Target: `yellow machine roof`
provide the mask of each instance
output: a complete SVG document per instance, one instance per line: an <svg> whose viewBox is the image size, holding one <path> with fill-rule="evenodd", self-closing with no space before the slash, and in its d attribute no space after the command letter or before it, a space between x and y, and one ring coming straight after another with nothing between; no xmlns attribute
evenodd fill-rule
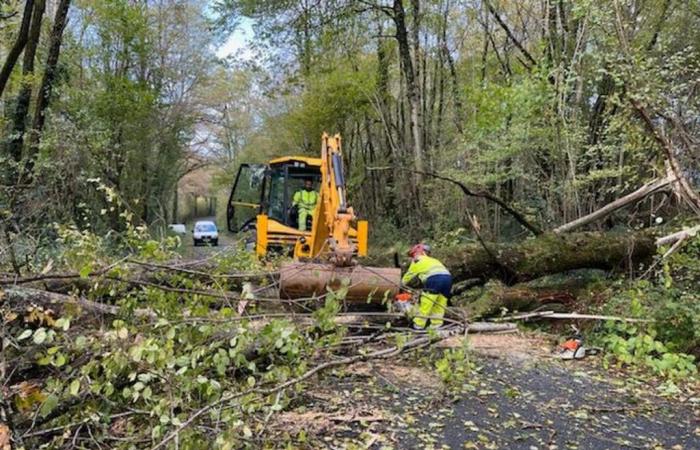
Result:
<svg viewBox="0 0 700 450"><path fill-rule="evenodd" d="M321 158L315 158L300 156L286 156L284 157L276 158L269 161L269 165L279 164L296 161L305 163L307 165L312 166L316 166L320 167L322 162Z"/></svg>

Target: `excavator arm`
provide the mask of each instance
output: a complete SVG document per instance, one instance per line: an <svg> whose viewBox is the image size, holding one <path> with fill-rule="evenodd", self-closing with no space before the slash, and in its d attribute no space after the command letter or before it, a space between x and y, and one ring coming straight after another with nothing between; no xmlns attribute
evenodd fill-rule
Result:
<svg viewBox="0 0 700 450"><path fill-rule="evenodd" d="M353 255L366 256L367 252L368 226L366 221L357 221L353 208L348 205L346 185L342 159L341 138L338 134L332 137L325 133L322 137L321 160L321 182L318 201L314 215L311 236L299 238L295 247L295 259L319 259L326 260L339 267L351 266ZM357 244L352 243L353 236Z"/></svg>

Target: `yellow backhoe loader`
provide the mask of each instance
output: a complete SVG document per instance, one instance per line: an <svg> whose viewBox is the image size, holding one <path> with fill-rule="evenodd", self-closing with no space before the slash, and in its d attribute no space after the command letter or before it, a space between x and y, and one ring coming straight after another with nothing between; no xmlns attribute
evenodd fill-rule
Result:
<svg viewBox="0 0 700 450"><path fill-rule="evenodd" d="M228 201L227 210L228 229L233 233L255 230L255 251L261 257L274 250L293 253L294 262L283 264L280 274L280 296L284 298L304 298L325 294L328 288L336 290L344 285L348 288L346 300L357 301L392 299L398 291L400 280L400 270L395 268L373 268L359 265L357 259L368 255L368 222L357 219L352 207L348 204L341 149L340 135L331 136L323 133L320 158L290 156L274 159L265 164L241 164ZM309 231L300 231L293 201L294 193L301 189L306 180L312 180L318 188L318 199L313 212Z"/></svg>

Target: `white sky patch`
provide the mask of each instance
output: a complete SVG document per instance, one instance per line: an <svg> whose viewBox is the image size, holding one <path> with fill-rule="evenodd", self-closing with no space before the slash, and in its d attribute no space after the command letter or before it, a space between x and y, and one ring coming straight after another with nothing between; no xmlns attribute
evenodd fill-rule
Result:
<svg viewBox="0 0 700 450"><path fill-rule="evenodd" d="M252 42L254 38L254 32L252 27L253 23L251 19L245 18L241 18L240 23L227 39L222 46L217 49L216 54L218 57L223 59L231 57L243 59L252 59L254 55L252 47Z"/></svg>

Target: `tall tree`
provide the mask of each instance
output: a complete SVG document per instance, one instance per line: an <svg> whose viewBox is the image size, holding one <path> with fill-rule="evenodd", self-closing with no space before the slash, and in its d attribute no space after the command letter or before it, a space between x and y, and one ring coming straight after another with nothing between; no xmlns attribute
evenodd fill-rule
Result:
<svg viewBox="0 0 700 450"><path fill-rule="evenodd" d="M0 98L3 95L6 85L19 57L23 50L27 42L29 35L29 31L32 14L34 7L34 0L26 0L20 28L16 39L0 71Z"/></svg>
<svg viewBox="0 0 700 450"><path fill-rule="evenodd" d="M17 164L22 160L23 147L32 92L32 78L34 71L35 56L40 39L42 20L45 9L45 0L37 0L33 10L30 29L23 59L22 84L16 100L14 111L12 115L12 131L7 144L7 152Z"/></svg>
<svg viewBox="0 0 700 450"><path fill-rule="evenodd" d="M44 73L37 97L32 125L32 130L35 134L33 138L34 143L37 142L45 123L45 114L51 98L57 71L57 67L63 38L64 31L66 27L71 0L60 0L56 11L50 39L49 48Z"/></svg>

